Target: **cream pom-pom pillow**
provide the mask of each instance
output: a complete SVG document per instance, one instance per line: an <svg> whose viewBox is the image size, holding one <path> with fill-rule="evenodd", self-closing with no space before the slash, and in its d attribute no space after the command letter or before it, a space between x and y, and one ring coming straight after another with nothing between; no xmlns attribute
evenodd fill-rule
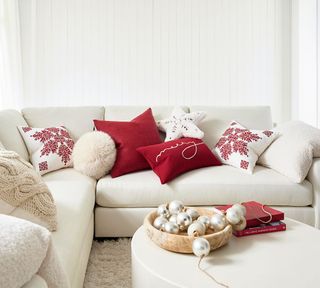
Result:
<svg viewBox="0 0 320 288"><path fill-rule="evenodd" d="M92 131L94 132L89 132L81 136L74 146L72 157L73 157L73 164L75 169L84 174L93 178L98 179L109 173L113 166L115 162L116 158L116 149L115 144L112 138L106 133L97 131Z"/></svg>

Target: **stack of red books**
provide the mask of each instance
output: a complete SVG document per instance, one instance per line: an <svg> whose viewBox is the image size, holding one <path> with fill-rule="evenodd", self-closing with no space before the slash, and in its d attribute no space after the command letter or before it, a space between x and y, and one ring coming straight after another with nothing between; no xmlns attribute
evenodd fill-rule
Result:
<svg viewBox="0 0 320 288"><path fill-rule="evenodd" d="M284 213L275 209L269 207L260 203L253 201L242 203L246 208L246 217L247 224L245 229L241 231L234 231L233 234L238 237L246 236L255 234L259 234L273 232L282 231L286 230L286 224L280 220L284 220ZM225 206L219 206L215 208L225 211L233 205L227 205Z"/></svg>

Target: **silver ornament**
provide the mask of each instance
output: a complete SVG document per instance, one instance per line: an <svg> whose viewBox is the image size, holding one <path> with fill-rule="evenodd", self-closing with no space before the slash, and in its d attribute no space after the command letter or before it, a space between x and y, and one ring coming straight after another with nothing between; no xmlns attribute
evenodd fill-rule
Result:
<svg viewBox="0 0 320 288"><path fill-rule="evenodd" d="M177 216L178 215L174 214L170 216L169 221L173 223L177 223Z"/></svg>
<svg viewBox="0 0 320 288"><path fill-rule="evenodd" d="M164 230L169 233L174 234L178 234L179 232L179 227L176 223L168 222L164 224Z"/></svg>
<svg viewBox="0 0 320 288"><path fill-rule="evenodd" d="M236 210L237 212L238 210L239 215L244 216L246 216L246 207L243 205L239 203L235 203L237 204L232 205L232 209Z"/></svg>
<svg viewBox="0 0 320 288"><path fill-rule="evenodd" d="M165 217L161 216L159 216L154 220L153 225L154 227L159 230L164 229L165 222L166 224L168 221Z"/></svg>
<svg viewBox="0 0 320 288"><path fill-rule="evenodd" d="M208 241L204 238L197 238L193 241L192 246L192 248L193 252L196 256L201 257L207 256L210 252L210 245Z"/></svg>
<svg viewBox="0 0 320 288"><path fill-rule="evenodd" d="M180 212L177 216L177 223L180 227L181 230L185 230L192 222L192 219L190 215L189 215L185 212Z"/></svg>
<svg viewBox="0 0 320 288"><path fill-rule="evenodd" d="M163 204L159 206L158 206L157 210L157 214L158 216L169 217L170 215L170 213L167 207L167 204Z"/></svg>
<svg viewBox="0 0 320 288"><path fill-rule="evenodd" d="M199 216L197 220L198 221L205 225L206 229L208 228L210 224L210 220L208 216Z"/></svg>
<svg viewBox="0 0 320 288"><path fill-rule="evenodd" d="M246 220L244 216L241 216L240 218L240 222L238 224L234 225L232 225L233 229L236 231L241 231L245 229L246 227Z"/></svg>
<svg viewBox="0 0 320 288"><path fill-rule="evenodd" d="M224 212L221 210L214 207L212 207L212 211L215 215L216 214L224 215Z"/></svg>
<svg viewBox="0 0 320 288"><path fill-rule="evenodd" d="M240 217L243 216L238 213L238 210L232 208L228 208L230 209L227 209L226 214L226 218L229 223L233 225L235 225L239 223L240 221Z"/></svg>
<svg viewBox="0 0 320 288"><path fill-rule="evenodd" d="M198 221L195 221L189 226L187 232L189 236L201 236L205 234L206 228L204 224Z"/></svg>
<svg viewBox="0 0 320 288"><path fill-rule="evenodd" d="M174 200L169 203L169 210L170 214L177 214L181 212L184 208L184 206L182 202L178 200Z"/></svg>
<svg viewBox="0 0 320 288"><path fill-rule="evenodd" d="M191 217L193 221L195 220L199 217L199 213L195 210L190 208L186 210L186 213L191 216Z"/></svg>
<svg viewBox="0 0 320 288"><path fill-rule="evenodd" d="M214 230L215 231L220 231L224 229L227 225L228 224L225 216L220 214L214 214L210 219L210 228Z"/></svg>

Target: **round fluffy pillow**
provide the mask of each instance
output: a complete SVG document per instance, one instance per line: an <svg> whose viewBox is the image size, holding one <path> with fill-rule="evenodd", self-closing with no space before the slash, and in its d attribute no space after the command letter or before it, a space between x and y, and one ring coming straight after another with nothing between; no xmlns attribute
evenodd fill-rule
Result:
<svg viewBox="0 0 320 288"><path fill-rule="evenodd" d="M92 131L94 132L89 132L81 136L75 144L72 155L73 159L74 168L84 174L93 178L98 179L109 173L113 166L115 162L116 158L116 149L115 144L112 138L106 133L97 131Z"/></svg>

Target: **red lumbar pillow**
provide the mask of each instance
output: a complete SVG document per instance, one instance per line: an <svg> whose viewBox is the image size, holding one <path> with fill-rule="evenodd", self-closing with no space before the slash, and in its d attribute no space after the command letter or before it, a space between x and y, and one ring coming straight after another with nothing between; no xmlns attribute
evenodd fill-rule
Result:
<svg viewBox="0 0 320 288"><path fill-rule="evenodd" d="M154 145L137 148L137 151L143 155L150 165L153 170L159 177L162 184L166 183L175 178L179 175L191 170L203 167L222 165L221 163L214 155L202 140L193 138L182 138L180 139L174 140Z"/></svg>
<svg viewBox="0 0 320 288"><path fill-rule="evenodd" d="M148 145L157 144L162 142L155 121L153 117L151 108L146 110L146 111L129 122L94 120L94 123L97 130L107 133L112 137L116 144L117 150L117 156L116 161L110 173L113 178L129 173L150 168L147 162L136 150L137 147Z"/></svg>

